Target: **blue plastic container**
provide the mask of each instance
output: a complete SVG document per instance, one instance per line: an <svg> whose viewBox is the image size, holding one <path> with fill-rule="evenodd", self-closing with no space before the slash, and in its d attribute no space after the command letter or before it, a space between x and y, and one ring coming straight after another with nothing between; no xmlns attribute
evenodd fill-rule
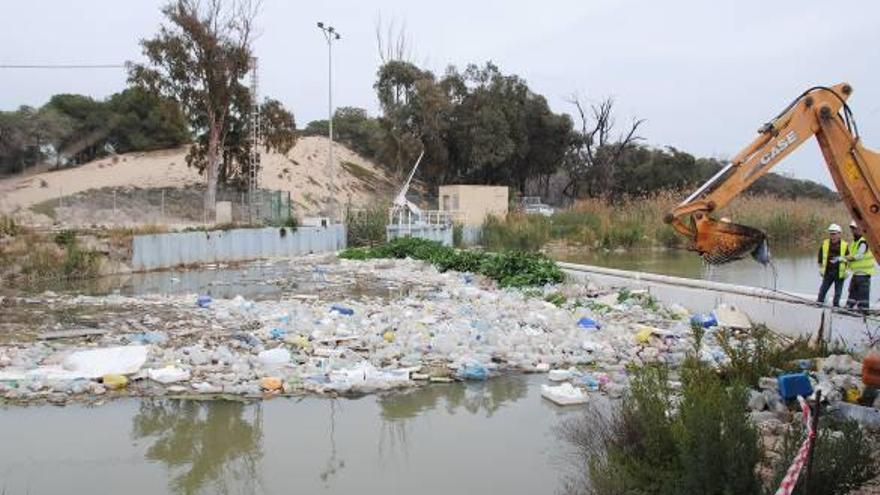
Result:
<svg viewBox="0 0 880 495"><path fill-rule="evenodd" d="M589 330L598 330L601 328L600 324L593 319L588 317L583 317L578 320L577 325L582 328Z"/></svg>
<svg viewBox="0 0 880 495"><path fill-rule="evenodd" d="M209 295L199 295L196 302L198 306L203 308L209 306L212 302L212 297Z"/></svg>
<svg viewBox="0 0 880 495"><path fill-rule="evenodd" d="M692 316L690 321L692 325L697 326L701 326L704 328L708 328L712 327L717 326L717 320L714 313L704 314L697 313Z"/></svg>
<svg viewBox="0 0 880 495"><path fill-rule="evenodd" d="M331 306L330 312L336 312L343 315L350 316L354 314L354 310L350 308L341 305L335 304Z"/></svg>
<svg viewBox="0 0 880 495"><path fill-rule="evenodd" d="M488 379L488 370L482 364L476 363L469 363L460 368L457 375L460 379L469 380L475 380L480 381Z"/></svg>
<svg viewBox="0 0 880 495"><path fill-rule="evenodd" d="M779 393L782 398L786 400L790 400L794 399L798 396L808 397L814 392L808 376L804 373L790 373L779 375L777 379L778 383Z"/></svg>

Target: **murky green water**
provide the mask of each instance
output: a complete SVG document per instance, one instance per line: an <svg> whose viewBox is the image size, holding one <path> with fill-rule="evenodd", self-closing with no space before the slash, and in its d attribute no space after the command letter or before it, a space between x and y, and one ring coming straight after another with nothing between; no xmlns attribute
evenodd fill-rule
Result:
<svg viewBox="0 0 880 495"><path fill-rule="evenodd" d="M500 377L481 384L435 384L407 392L351 399L308 398L271 400L259 403L172 401L117 401L97 407L33 407L0 409L0 494L87 493L155 494L160 493L355 493L363 495L401 493L439 494L490 493L519 494L554 493L568 467L559 454L559 442L553 432L554 426L579 409L560 409L540 398L540 384L547 380L543 375Z"/></svg>
<svg viewBox="0 0 880 495"><path fill-rule="evenodd" d="M556 252L552 255L559 260L627 270L633 270L668 275L774 289L811 295L817 292L821 282L816 259L816 252L810 249L790 250L777 250L772 253L772 263L767 268L748 258L720 266L706 266L695 253L681 250L635 250L622 253L569 250ZM873 287L880 287L880 277L875 276L872 282Z"/></svg>

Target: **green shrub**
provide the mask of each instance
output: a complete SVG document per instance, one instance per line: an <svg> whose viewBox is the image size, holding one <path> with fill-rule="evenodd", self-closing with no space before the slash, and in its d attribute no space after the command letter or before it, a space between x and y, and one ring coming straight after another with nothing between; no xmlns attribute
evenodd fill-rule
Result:
<svg viewBox="0 0 880 495"><path fill-rule="evenodd" d="M560 292L554 292L544 297L544 300L558 307L563 306L567 301L567 297Z"/></svg>
<svg viewBox="0 0 880 495"><path fill-rule="evenodd" d="M65 247L73 244L76 240L76 232L72 230L63 230L57 233L56 233L53 239L55 243L59 246Z"/></svg>
<svg viewBox="0 0 880 495"><path fill-rule="evenodd" d="M453 225L453 246L457 248L461 248L463 244L463 228L464 228L462 224L457 223Z"/></svg>
<svg viewBox="0 0 880 495"><path fill-rule="evenodd" d="M758 494L762 489L755 469L761 457L757 432L745 413L746 391L741 385L727 386L709 367L690 359L682 370L681 400L676 408L675 394L669 382L669 372L666 367L649 366L636 369L631 376L630 388L620 404L610 416L597 415L592 411L579 418L565 422L559 430L563 439L572 445L586 469L586 475L580 480L569 480L567 490L573 493L669 495L686 493L715 494Z"/></svg>
<svg viewBox="0 0 880 495"><path fill-rule="evenodd" d="M13 237L19 234L23 231L22 227L16 223L12 217L4 215L0 215L0 238L7 237Z"/></svg>
<svg viewBox="0 0 880 495"><path fill-rule="evenodd" d="M730 381L740 381L750 386L757 386L759 378L766 376L773 376L783 371L799 371L798 360L809 359L826 356L832 353L842 353L838 343L830 346L826 344L817 347L811 346L807 338L798 338L788 343L781 342L775 334L763 325L757 325L751 329L747 339L742 340L734 338L728 331L717 331L716 336L719 345L731 361L722 369L722 374Z"/></svg>
<svg viewBox="0 0 880 495"><path fill-rule="evenodd" d="M371 246L379 244L386 240L387 208L384 204L376 204L366 209L358 210L347 208L345 214L345 221L347 233L348 244L352 246Z"/></svg>
<svg viewBox="0 0 880 495"><path fill-rule="evenodd" d="M840 422L826 416L820 418L819 432L814 447L813 462L808 491L812 494L835 495L844 495L856 490L879 475L877 451L876 447L866 433L853 421ZM799 421L790 426L784 438L782 455L775 469L775 478L773 487L778 486L805 437L805 429ZM794 490L793 495L802 495L806 494L803 471Z"/></svg>
<svg viewBox="0 0 880 495"><path fill-rule="evenodd" d="M552 260L540 254L519 252L514 251L497 254L458 250L443 246L438 242L408 237L395 239L385 244L371 248L349 248L338 254L343 259L362 260L376 258L412 258L430 262L441 271L454 271L479 273L495 280L503 287L518 287L561 282L564 277L561 271Z"/></svg>

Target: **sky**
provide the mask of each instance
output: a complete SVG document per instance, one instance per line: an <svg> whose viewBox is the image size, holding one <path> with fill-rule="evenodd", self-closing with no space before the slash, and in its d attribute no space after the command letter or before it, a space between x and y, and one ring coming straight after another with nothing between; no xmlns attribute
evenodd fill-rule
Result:
<svg viewBox="0 0 880 495"><path fill-rule="evenodd" d="M730 158L754 138L757 129L809 86L849 82L855 88L850 102L867 148L880 148L880 34L875 25L880 15L880 1L866 0L845 2L847 7L820 0L753 0L723 1L687 0L471 1L449 0L442 2L339 0L318 2L263 0L254 49L260 61L261 94L278 99L294 112L299 126L327 116L327 45L315 22L333 25L343 36L333 47L333 97L335 106L362 106L375 116L378 106L373 86L379 61L375 35L376 23L404 25L416 63L441 75L447 66L492 61L504 71L524 77L533 91L544 95L555 111L573 113L570 97L575 94L590 102L613 96L621 127L634 117L647 120L640 133L651 146L672 146L699 156ZM166 1L142 0L31 0L26 2L5 0L0 18L0 64L113 64L142 60L138 41L155 33L162 20L160 8ZM0 69L0 110L12 110L23 104L39 106L55 93L78 93L103 98L126 87L123 69L67 70ZM810 141L774 170L832 185L817 145Z"/></svg>

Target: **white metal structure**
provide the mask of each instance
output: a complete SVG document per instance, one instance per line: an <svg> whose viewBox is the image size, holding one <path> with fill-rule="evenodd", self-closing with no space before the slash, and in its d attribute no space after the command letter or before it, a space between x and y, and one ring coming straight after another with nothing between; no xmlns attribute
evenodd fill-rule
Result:
<svg viewBox="0 0 880 495"><path fill-rule="evenodd" d="M317 22L317 26L322 32L326 40L328 48L328 136L329 140L328 147L328 168L331 172L334 187L336 184L336 173L333 167L334 158L333 141L333 112L332 89L332 46L333 42L339 40L341 37L338 31L332 26L326 25L322 22ZM337 211L332 211L331 215L336 221ZM334 198L334 204L338 202ZM338 209L334 206L334 210Z"/></svg>
<svg viewBox="0 0 880 495"><path fill-rule="evenodd" d="M393 201L390 211L390 223L395 224L403 224L422 223L423 212L419 207L407 199L406 196L411 185L413 178L424 155L424 151L422 151L417 160L407 179Z"/></svg>
<svg viewBox="0 0 880 495"><path fill-rule="evenodd" d="M260 130L260 113L258 91L258 61L257 57L251 57L251 70L250 93L251 100L250 111L250 149L248 177L249 215L251 221L260 216L260 212L256 211L258 204L256 197L259 186L260 156L259 150Z"/></svg>

